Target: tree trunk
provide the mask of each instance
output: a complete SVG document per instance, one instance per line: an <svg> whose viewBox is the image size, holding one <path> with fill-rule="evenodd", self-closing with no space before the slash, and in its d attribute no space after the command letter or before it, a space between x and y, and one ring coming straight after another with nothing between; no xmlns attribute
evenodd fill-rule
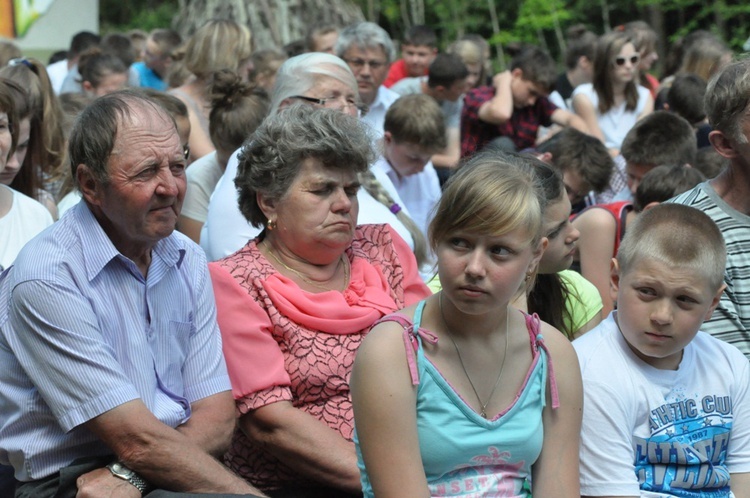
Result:
<svg viewBox="0 0 750 498"><path fill-rule="evenodd" d="M600 0L601 9L602 11L603 33L607 33L611 31L611 28L609 12L609 8L607 0Z"/></svg>
<svg viewBox="0 0 750 498"><path fill-rule="evenodd" d="M487 0L493 33L494 37L500 34L500 30L497 12L494 0ZM501 43L496 43L495 47L497 51L498 62L501 68L505 69L505 60L504 51Z"/></svg>
<svg viewBox="0 0 750 498"><path fill-rule="evenodd" d="M226 18L234 20L249 27L253 31L254 49L279 48L293 41L304 38L310 26L320 23L330 23L341 27L365 19L362 10L350 0L178 0L180 8L173 21L173 27L184 36L188 36L209 19L214 18Z"/></svg>

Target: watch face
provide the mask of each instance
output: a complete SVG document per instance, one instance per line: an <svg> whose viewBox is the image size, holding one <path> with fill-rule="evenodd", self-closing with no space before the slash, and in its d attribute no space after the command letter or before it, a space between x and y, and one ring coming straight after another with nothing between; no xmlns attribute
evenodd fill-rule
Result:
<svg viewBox="0 0 750 498"><path fill-rule="evenodd" d="M114 474L125 479L129 479L133 475L133 471L122 465L118 462L116 462L111 465L111 469Z"/></svg>

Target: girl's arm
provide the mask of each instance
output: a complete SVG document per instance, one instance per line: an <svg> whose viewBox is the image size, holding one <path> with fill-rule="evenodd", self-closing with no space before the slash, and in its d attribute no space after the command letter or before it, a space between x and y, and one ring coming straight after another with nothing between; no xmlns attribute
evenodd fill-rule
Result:
<svg viewBox="0 0 750 498"><path fill-rule="evenodd" d="M647 96L647 100L645 105L644 108L640 114L639 113L638 120L639 120L650 114L654 111L654 101L650 93Z"/></svg>
<svg viewBox="0 0 750 498"><path fill-rule="evenodd" d="M614 244L616 233L616 222L613 216L604 209L594 208L583 212L571 222L575 228L579 230L578 250L581 269L581 274L599 290L603 305L601 316L606 317L614 308L614 302L610 294L610 271L614 250Z"/></svg>
<svg viewBox="0 0 750 498"><path fill-rule="evenodd" d="M731 473L730 476L730 487L732 492L736 498L750 498L750 473Z"/></svg>
<svg viewBox="0 0 750 498"><path fill-rule="evenodd" d="M374 494L379 498L404 497L430 497L418 443L416 420L416 387L412 384L407 362L403 336L403 329L399 324L387 322L374 327L358 350L350 382L357 434L363 459Z"/></svg>
<svg viewBox="0 0 750 498"><path fill-rule="evenodd" d="M560 407L553 410L548 383L547 390L547 401L543 413L544 435L542 453L532 467L532 489L534 498L578 498L580 494L579 471L579 443L582 417L583 399L581 376L576 354L568 339L561 333L546 323L542 323L542 334L549 351L559 393Z"/></svg>

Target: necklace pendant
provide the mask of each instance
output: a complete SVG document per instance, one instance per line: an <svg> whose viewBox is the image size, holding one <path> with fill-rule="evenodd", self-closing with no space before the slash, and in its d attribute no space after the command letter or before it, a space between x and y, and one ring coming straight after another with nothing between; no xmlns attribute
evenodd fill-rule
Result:
<svg viewBox="0 0 750 498"><path fill-rule="evenodd" d="M486 413L483 409L482 412L480 414L481 417L485 419L487 419L488 418Z"/></svg>

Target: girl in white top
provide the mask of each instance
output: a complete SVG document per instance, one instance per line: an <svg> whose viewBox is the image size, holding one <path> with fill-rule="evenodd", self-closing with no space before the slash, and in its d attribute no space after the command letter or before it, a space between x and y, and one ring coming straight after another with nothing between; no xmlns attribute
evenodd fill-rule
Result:
<svg viewBox="0 0 750 498"><path fill-rule="evenodd" d="M653 111L653 100L648 89L638 85L638 66L640 57L629 37L623 32L614 32L602 36L598 42L594 62L594 75L592 83L581 85L574 90L572 102L573 109L586 123L591 133L602 141L608 148L613 156L618 155L621 144L626 134L636 121Z"/></svg>
<svg viewBox="0 0 750 498"><path fill-rule="evenodd" d="M0 270L6 268L11 265L25 243L45 228L53 223L52 217L45 207L38 202L0 183ZM13 164L17 160L14 154L18 136L18 122L16 116L12 92L7 83L0 81L0 174L10 162L12 166L18 166Z"/></svg>

